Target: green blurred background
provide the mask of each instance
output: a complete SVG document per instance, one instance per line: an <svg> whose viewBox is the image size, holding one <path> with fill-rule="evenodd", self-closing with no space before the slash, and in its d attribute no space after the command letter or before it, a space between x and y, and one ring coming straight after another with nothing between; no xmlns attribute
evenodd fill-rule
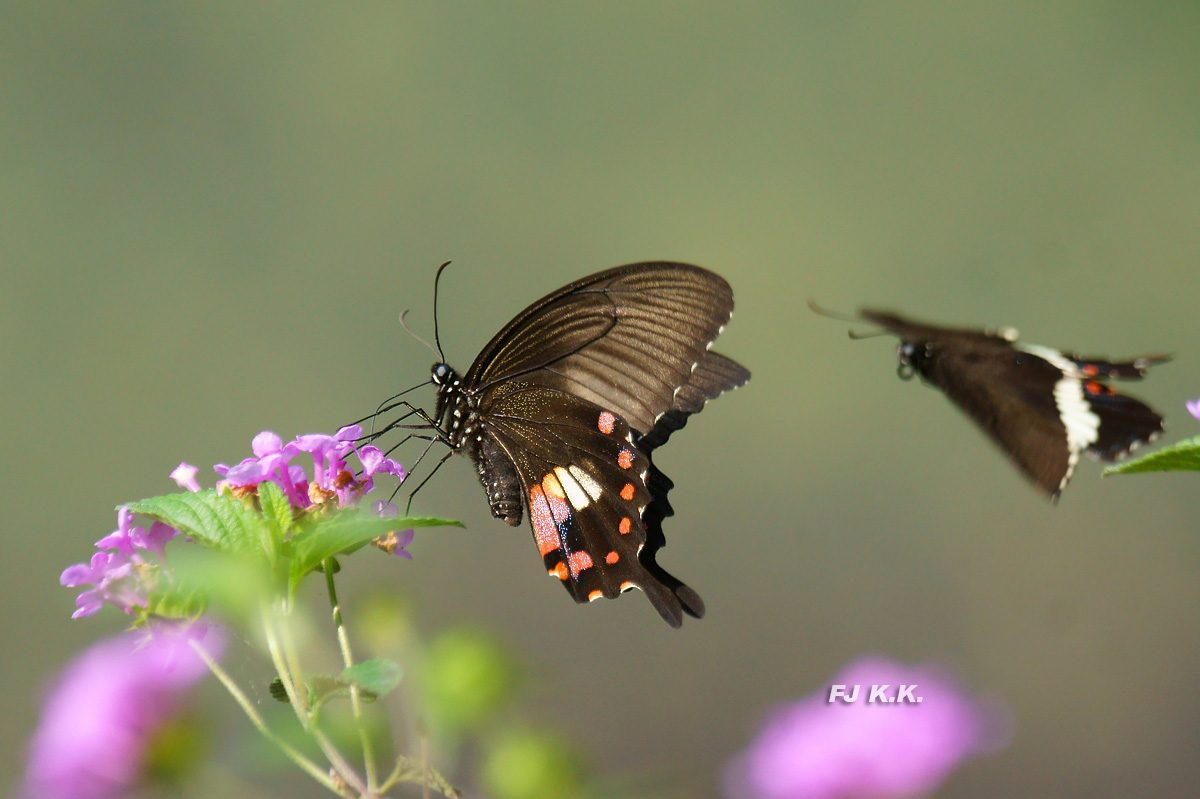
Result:
<svg viewBox="0 0 1200 799"><path fill-rule="evenodd" d="M1187 795L1199 783L1200 552L1194 477L1101 477L1086 460L1057 508L1047 504L936 391L897 381L892 340L847 341L844 325L809 313L807 297L840 309L879 304L942 323L1019 326L1025 340L1112 356L1171 350L1178 358L1132 390L1169 416L1167 442L1200 430L1181 405L1195 395L1197 268L1200 258L1200 9L1194 3L814 4L118 3L8 5L0 20L2 186L0 320L6 508L0 785L14 780L47 676L85 643L122 625L116 614L72 623L73 593L56 585L59 572L114 527L114 504L173 489L166 474L182 459L202 465L242 458L254 433L331 430L427 377L431 354L399 329L398 312L429 334L433 269L454 258L443 284L442 339L451 363L464 369L488 338L529 301L583 274L630 261L661 258L697 262L733 284L739 308L717 347L754 371L750 385L713 403L656 459L677 484L662 562L703 594L710 615L670 631L640 594L578 608L544 573L529 533L494 522L469 463L453 460L419 496L415 511L462 517L469 529L419 532L412 563L362 556L347 563L346 604L385 583L409 591L426 630L470 620L499 631L534 672L534 716L556 725L591 754L600 773L657 779L692 797L715 793L720 768L774 704L821 688L845 662L867 652L946 664L970 688L1007 702L1016 728L1010 748L958 771L940 797Z"/></svg>

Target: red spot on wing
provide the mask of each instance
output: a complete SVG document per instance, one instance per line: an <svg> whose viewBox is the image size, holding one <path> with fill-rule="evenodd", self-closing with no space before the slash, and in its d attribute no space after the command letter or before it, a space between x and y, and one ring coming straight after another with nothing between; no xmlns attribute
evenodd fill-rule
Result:
<svg viewBox="0 0 1200 799"><path fill-rule="evenodd" d="M569 574L566 564L560 561L555 567L554 574L559 577L560 580L567 581Z"/></svg>
<svg viewBox="0 0 1200 799"><path fill-rule="evenodd" d="M570 509L565 500L554 496L547 497L541 485L534 485L530 491L530 517L540 554L544 556L561 548L561 538L558 525L566 521L570 514Z"/></svg>
<svg viewBox="0 0 1200 799"><path fill-rule="evenodd" d="M581 572L593 566L593 561L590 555L585 551L580 551L569 554L568 562L569 569L572 577L576 576Z"/></svg>
<svg viewBox="0 0 1200 799"><path fill-rule="evenodd" d="M1094 364L1084 364L1081 371L1084 375L1090 377L1098 375L1100 371L1099 367Z"/></svg>
<svg viewBox="0 0 1200 799"><path fill-rule="evenodd" d="M623 517L619 524L619 531L622 535L630 533L631 528L631 519L628 517Z"/></svg>
<svg viewBox="0 0 1200 799"><path fill-rule="evenodd" d="M615 551L610 551L606 556L605 560L607 564L611 565L617 563L619 559L619 554Z"/></svg>
<svg viewBox="0 0 1200 799"><path fill-rule="evenodd" d="M628 449L622 449L617 460L619 466L624 469L628 469L632 466L634 457L633 453Z"/></svg>
<svg viewBox="0 0 1200 799"><path fill-rule="evenodd" d="M624 500L628 501L633 499L635 491L634 487L632 483L628 483L621 489L620 495Z"/></svg>
<svg viewBox="0 0 1200 799"><path fill-rule="evenodd" d="M1088 394L1100 394L1105 392L1105 386L1099 382L1090 380L1085 383L1085 389Z"/></svg>
<svg viewBox="0 0 1200 799"><path fill-rule="evenodd" d="M598 423L598 427L601 432L605 434L610 434L613 432L616 418L610 411L602 411L599 416Z"/></svg>

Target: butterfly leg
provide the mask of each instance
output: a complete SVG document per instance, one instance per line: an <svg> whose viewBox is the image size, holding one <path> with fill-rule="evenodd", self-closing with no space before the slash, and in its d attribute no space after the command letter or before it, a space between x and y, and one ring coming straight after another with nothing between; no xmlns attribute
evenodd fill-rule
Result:
<svg viewBox="0 0 1200 799"><path fill-rule="evenodd" d="M442 456L426 478L423 479L413 490L409 495L406 505L405 516L409 515L413 499L419 491L433 476L440 467L454 454L454 450L450 450ZM429 452L427 447L425 452Z"/></svg>

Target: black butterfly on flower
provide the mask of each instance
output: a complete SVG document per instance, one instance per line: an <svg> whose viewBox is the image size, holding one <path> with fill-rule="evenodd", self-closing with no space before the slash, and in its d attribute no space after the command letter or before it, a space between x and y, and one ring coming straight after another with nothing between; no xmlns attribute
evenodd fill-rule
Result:
<svg viewBox="0 0 1200 799"><path fill-rule="evenodd" d="M657 564L656 555L665 544L661 521L674 513L666 497L673 484L652 462L652 453L711 399L748 381L750 373L737 363L708 349L732 316L733 294L726 280L700 267L672 262L646 262L618 267L577 280L528 306L491 339L465 373L454 371L440 355L431 372L438 396L433 417L439 439L474 462L494 516L515 527L526 514L546 570L581 604L640 588L670 626L680 627L684 613L702 618L705 606L696 592Z"/></svg>

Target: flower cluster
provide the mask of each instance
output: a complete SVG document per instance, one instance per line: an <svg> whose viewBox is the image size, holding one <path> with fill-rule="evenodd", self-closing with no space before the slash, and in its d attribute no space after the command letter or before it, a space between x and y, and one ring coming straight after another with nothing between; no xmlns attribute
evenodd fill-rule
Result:
<svg viewBox="0 0 1200 799"><path fill-rule="evenodd" d="M362 428L356 425L341 428L336 434L306 434L284 445L279 436L266 430L254 437L252 448L254 455L233 466L218 463L213 470L222 477L216 488L240 497L255 493L259 485L269 480L280 488L298 514L321 508L342 508L356 506L374 487L374 476L387 473L403 480L406 475L402 466L373 446L356 448L353 442L362 436ZM118 529L95 543L98 550L89 562L72 565L61 574L60 583L66 587L93 586L78 595L74 617L96 614L105 603L132 615L147 606L148 596L166 563L164 545L179 534L179 530L157 521L146 527L133 525L133 514L125 507L118 510ZM191 492L200 492L196 467L182 462L170 475L179 485ZM404 548L413 538L411 529L395 533L380 545L388 551L410 559ZM376 500L371 509L382 518L399 515L393 503ZM313 458L312 477L294 459L306 453ZM348 454L356 454L363 468L358 475L346 467Z"/></svg>
<svg viewBox="0 0 1200 799"><path fill-rule="evenodd" d="M245 459L236 465L217 464L213 469L225 479L218 483L218 489L226 485L237 495L254 491L261 482L271 481L279 487L295 509L303 511L336 499L337 507L356 506L363 496L373 489L375 474L391 474L403 481L406 472L399 463L384 456L378 448L368 445L357 451L353 442L363 434L360 425L342 427L335 435L319 434L302 435L285 445L277 434L265 431L255 437L252 444L253 457ZM302 467L290 461L305 452L313 458L313 475L310 480ZM363 468L357 477L347 467L346 457L352 450L356 452ZM377 503L376 511L381 515L393 515L385 503Z"/></svg>
<svg viewBox="0 0 1200 799"><path fill-rule="evenodd" d="M177 712L186 691L208 673L203 655L216 661L225 645L225 634L218 628L205 624L178 625L160 624L147 632L128 632L99 642L81 654L61 673L44 706L38 727L31 740L23 794L30 799L107 799L125 796L142 779L154 736Z"/></svg>
<svg viewBox="0 0 1200 799"><path fill-rule="evenodd" d="M830 687L774 712L746 751L733 761L726 773L726 794L733 799L841 799L846 796L897 799L930 795L954 768L971 755L999 748L1007 737L1001 715L965 695L937 669L929 666L913 667L879 658L865 658L849 665L831 684L860 689L855 701L832 701ZM901 701L898 688L907 685L921 701ZM869 702L869 693L876 685L886 698L882 701Z"/></svg>
<svg viewBox="0 0 1200 799"><path fill-rule="evenodd" d="M110 604L130 614L147 605L147 591L153 584L158 567L165 566L165 544L179 534L177 529L155 521L148 528L132 525L133 515L127 508L120 508L118 512L118 529L96 542L97 550L89 562L72 565L62 572L60 582L63 586L72 587L89 584L94 587L79 593L73 618L94 615L105 603Z"/></svg>

